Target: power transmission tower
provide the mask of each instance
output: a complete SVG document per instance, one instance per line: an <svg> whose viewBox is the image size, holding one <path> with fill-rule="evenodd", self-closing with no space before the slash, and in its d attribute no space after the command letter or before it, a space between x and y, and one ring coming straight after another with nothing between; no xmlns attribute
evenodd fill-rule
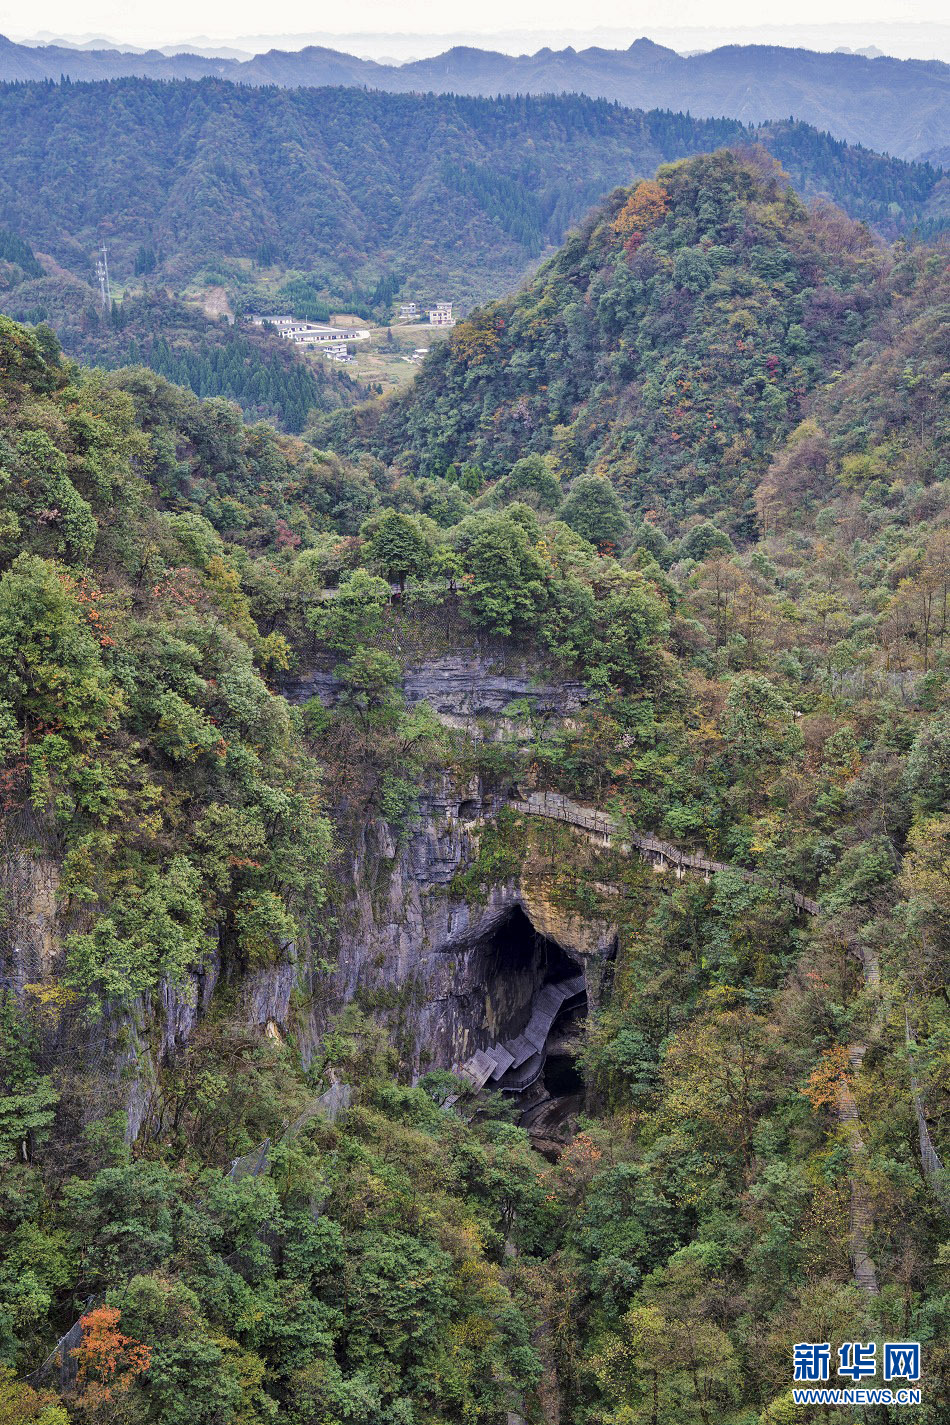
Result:
<svg viewBox="0 0 950 1425"><path fill-rule="evenodd" d="M108 313L111 309L111 291L108 267L107 251L105 243L103 243L96 264L96 273L99 283L102 309Z"/></svg>

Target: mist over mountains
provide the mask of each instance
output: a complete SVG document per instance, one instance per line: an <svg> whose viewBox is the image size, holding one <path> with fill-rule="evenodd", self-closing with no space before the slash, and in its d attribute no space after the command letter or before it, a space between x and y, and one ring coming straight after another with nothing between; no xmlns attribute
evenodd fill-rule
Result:
<svg viewBox="0 0 950 1425"><path fill-rule="evenodd" d="M614 100L631 107L684 110L701 117L729 116L750 124L795 116L852 143L860 143L898 156L944 162L950 155L950 66L937 61L906 60L755 45L731 45L688 57L643 38L624 50L565 48L515 56L460 45L437 56L400 65L382 63L318 46L292 51L271 50L247 60L155 51L81 50L54 45L32 48L0 37L0 80L96 80L128 75L164 79L214 76L256 86L302 87L346 85L396 92L427 92L475 95L575 93Z"/></svg>

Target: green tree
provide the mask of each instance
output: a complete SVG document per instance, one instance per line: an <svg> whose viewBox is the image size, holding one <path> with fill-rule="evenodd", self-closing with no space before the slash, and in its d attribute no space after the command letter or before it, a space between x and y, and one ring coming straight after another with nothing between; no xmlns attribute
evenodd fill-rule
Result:
<svg viewBox="0 0 950 1425"><path fill-rule="evenodd" d="M750 772L756 769L763 771L787 761L803 748L803 736L796 724L794 711L775 684L763 675L750 673L739 676L733 682L726 700L724 719L724 735L732 757L738 766Z"/></svg>
<svg viewBox="0 0 950 1425"><path fill-rule="evenodd" d="M582 475L575 480L561 509L560 516L570 527L602 552L621 544L630 529L630 524L614 488L606 477L599 475Z"/></svg>
<svg viewBox="0 0 950 1425"><path fill-rule="evenodd" d="M362 642L369 642L382 628L383 612L390 602L391 590L386 581L364 570L355 570L341 582L336 597L309 606L305 611L305 621L310 629L332 647L341 651L349 651Z"/></svg>
<svg viewBox="0 0 950 1425"><path fill-rule="evenodd" d="M485 514L471 517L459 526L457 542L464 570L460 586L464 608L475 624L495 633L506 635L535 626L547 602L547 584L551 571L547 560L532 543L527 529L509 512L503 515Z"/></svg>
<svg viewBox="0 0 950 1425"><path fill-rule="evenodd" d="M424 574L430 560L429 543L415 521L410 517L393 509L372 519L362 530L367 541L366 550L368 559L388 580L398 583L400 591L404 590L407 577Z"/></svg>
<svg viewBox="0 0 950 1425"><path fill-rule="evenodd" d="M704 521L692 527L679 543L678 557L682 559L691 559L700 563L716 553L728 554L735 553L732 541L726 533L708 521Z"/></svg>
<svg viewBox="0 0 950 1425"><path fill-rule="evenodd" d="M498 481L492 492L493 503L506 504L514 500L520 500L535 508L551 511L556 510L561 502L562 492L560 481L553 471L551 458L533 453L515 462L508 474Z"/></svg>
<svg viewBox="0 0 950 1425"><path fill-rule="evenodd" d="M81 591L70 574L52 562L23 553L0 580L0 706L5 705L30 740L52 731L80 746L92 741L116 716L124 704L119 690L111 679L103 661L102 636L95 634L89 606L83 608Z"/></svg>

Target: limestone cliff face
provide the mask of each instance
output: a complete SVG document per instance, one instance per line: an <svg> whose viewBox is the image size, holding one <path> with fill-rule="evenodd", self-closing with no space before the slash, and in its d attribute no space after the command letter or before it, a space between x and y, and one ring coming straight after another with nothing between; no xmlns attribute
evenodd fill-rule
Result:
<svg viewBox="0 0 950 1425"><path fill-rule="evenodd" d="M451 1067L491 1041L521 1032L531 1002L546 975L543 945L532 955L512 919L520 913L530 922L529 930L554 943L578 968L586 970L595 999L603 965L615 945L616 928L607 922L583 920L560 909L552 892L551 869L529 851L518 878L490 887L475 905L452 891L453 878L470 864L494 804L479 783L457 788L444 778L441 787L422 800L420 820L404 846L394 845L384 824L366 826L352 860L352 892L339 930L337 968L328 982L311 981L310 1010L296 1025L297 1039L310 1053L324 1028L327 1012L358 998L388 1023L404 1056L416 1074L431 1066ZM485 808L477 820L466 820L468 807Z"/></svg>
<svg viewBox="0 0 950 1425"><path fill-rule="evenodd" d="M475 905L452 887L456 875L470 865L499 802L477 781L461 787L443 775L420 800L417 818L408 836L398 843L384 821L365 824L341 867L343 897L319 944L289 947L283 962L245 975L236 986L242 1019L265 1034L292 1034L305 1060L311 1059L328 1024L344 1005L356 1000L387 1025L406 1067L415 1074L457 1064L493 1039L520 1032L545 972L543 948L533 953L521 922L520 940L504 926L519 914L578 967L603 961L615 940L613 927L564 914L551 893L550 867L529 854L517 879L490 887ZM446 722L486 737L516 733L526 714L510 705L529 698L532 722L560 726L582 708L588 695L580 684L537 685L529 668L504 668L454 655L409 669L404 687L410 704L426 700ZM201 970L184 987L167 984L129 1013L118 1069L126 1082L131 1133L135 1134L146 1116L148 1089L158 1063L172 1059L189 1040L222 981L222 965L216 942L211 942ZM56 861L18 849L7 853L2 865L6 916L3 974L14 987L54 978L60 969L63 933ZM284 690L296 701L315 696L332 703L337 684L326 672L310 672ZM596 997L597 975L588 976Z"/></svg>
<svg viewBox="0 0 950 1425"><path fill-rule="evenodd" d="M454 654L433 658L407 668L402 686L409 706L425 701L447 725L489 737L516 736L525 723L529 708L533 720L558 726L578 713L590 698L583 683L565 678L555 685L539 683L531 666L508 659ZM283 685L283 692L291 702L304 702L316 696L326 707L335 704L342 686L329 667L309 668ZM512 704L528 704L522 709L511 712Z"/></svg>
<svg viewBox="0 0 950 1425"><path fill-rule="evenodd" d="M335 973L325 979L302 967L307 1008L294 1014L294 1034L305 1056L311 1055L327 1022L341 1005L357 999L387 1022L413 1072L456 1064L493 1039L519 1030L544 973L542 964L506 959L503 928L517 910L523 911L537 932L555 942L575 961L604 956L614 940L612 928L578 924L554 910L542 871L527 868L518 881L493 886L476 906L452 891L452 881L475 857L481 825L498 807L480 783L458 788L446 777L420 800L417 822L405 843L399 846L383 822L364 826L343 875L351 889L335 937ZM531 666L506 656L447 654L408 666L403 689L408 705L426 702L447 725L485 739L521 737L567 724L589 701L586 687L573 679L544 684ZM341 689L330 668L309 669L283 686L288 699L300 702L315 697L332 706ZM281 1028L290 1023L279 1011L272 1016Z"/></svg>
<svg viewBox="0 0 950 1425"><path fill-rule="evenodd" d="M498 805L478 781L459 787L446 776L420 802L418 820L404 843L397 842L384 821L367 822L340 873L348 892L316 957L294 949L286 962L250 973L240 984L241 1015L247 1024L293 1036L306 1062L312 1057L328 1024L344 1005L356 1000L388 1026L403 1058L415 1074L459 1063L481 1046L520 1031L546 970L542 959L507 954L504 927L520 911L537 934L556 944L586 974L595 1000L602 967L613 947L617 930L610 924L565 913L554 894L552 868L529 847L520 876L489 888L475 905L451 888L454 879L476 857L479 838ZM219 963L213 951L203 972L185 992L164 985L157 1009L158 1054L168 1058L187 1041L219 980ZM315 968L324 953L334 966L328 975Z"/></svg>

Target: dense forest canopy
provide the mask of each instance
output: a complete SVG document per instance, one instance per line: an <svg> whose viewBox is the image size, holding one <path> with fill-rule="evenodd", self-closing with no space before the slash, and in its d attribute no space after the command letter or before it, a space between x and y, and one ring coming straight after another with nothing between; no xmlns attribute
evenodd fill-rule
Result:
<svg viewBox="0 0 950 1425"><path fill-rule="evenodd" d="M0 319L0 782L7 884L0 1036L0 1414L25 1425L265 1425L498 1425L509 1413L582 1425L799 1425L790 1385L793 1341L921 1340L925 1362L920 1425L941 1425L950 1406L950 1296L946 1272L950 794L950 595L947 263L940 249L884 245L836 211L809 209L762 154L715 153L670 166L609 198L518 296L476 311L428 361L409 397L379 408L331 413L297 439L177 388L146 367L94 372L63 358L51 330ZM499 1094L477 1096L441 1068L412 1080L413 975L360 985L345 1007L328 1005L357 879L383 915L400 858L458 842L459 827L430 823L433 787L504 801L512 786L556 792L733 868L681 880L510 809L482 819L470 862L432 891L470 914L541 864L550 915L614 926L615 951L579 1050L587 1098L581 1129L553 1162L539 1155ZM448 724L406 693L406 673L428 657L476 661L488 647L527 664L536 686L583 685L590 699L553 728L529 695L491 730ZM61 939L28 964L17 947L28 868L44 867ZM282 1031L252 1009L276 976L293 984ZM72 1368L30 1375L78 1319ZM333 703L288 701L293 681L310 674L336 689ZM266 1172L226 1171L266 1141ZM807 893L821 913L801 916L780 887ZM339 1113L316 1110L342 1084L350 1095Z"/></svg>
<svg viewBox="0 0 950 1425"><path fill-rule="evenodd" d="M168 83L128 79L104 83L0 85L0 123L8 140L0 153L0 308L21 321L50 323L71 355L111 367L141 361L198 393L237 400L250 419L267 418L298 433L311 413L349 403L355 393L346 377L292 351L260 330L232 330L233 314L286 311L317 322L340 310L388 323L401 301L450 299L458 309L511 290L610 187L653 172L660 162L721 145L763 144L780 159L803 194L827 196L881 233L926 236L943 229L949 205L941 170L852 147L793 120L749 128L732 119L699 119L665 110L647 113L577 96L486 99L334 89L255 89L213 80ZM112 301L103 309L95 267L103 244L108 251Z"/></svg>
<svg viewBox="0 0 950 1425"><path fill-rule="evenodd" d="M369 295L380 278L395 272L403 295L460 302L503 294L543 248L551 248L612 186L650 175L661 162L728 144L763 142L777 155L803 193L824 193L855 216L892 232L911 231L942 216L940 170L845 145L803 124L782 121L752 129L733 119L699 119L668 111L643 112L575 95L486 99L334 89L257 89L216 81L162 83L128 79L96 84L0 85L0 123L8 140L0 157L0 224L82 280L91 281L99 242L107 241L113 278L119 290L144 275L182 290L191 281L228 283L251 294L261 269L292 268L337 302Z"/></svg>
<svg viewBox="0 0 950 1425"><path fill-rule="evenodd" d="M369 448L408 471L430 478L469 462L494 479L531 452L549 458L565 480L587 469L606 475L630 512L674 527L684 514L709 515L747 537L755 523L755 491L776 454L808 414L813 392L843 368L864 366L875 348L898 335L943 293L945 255L885 248L829 207L806 208L775 165L761 155L747 161L725 152L660 169L656 179L614 193L519 294L476 311L453 332L451 342L431 354L414 388L392 403L327 418L322 430L342 448ZM907 424L917 404L944 420L936 393L922 381L908 387ZM860 448L863 426L848 439Z"/></svg>

